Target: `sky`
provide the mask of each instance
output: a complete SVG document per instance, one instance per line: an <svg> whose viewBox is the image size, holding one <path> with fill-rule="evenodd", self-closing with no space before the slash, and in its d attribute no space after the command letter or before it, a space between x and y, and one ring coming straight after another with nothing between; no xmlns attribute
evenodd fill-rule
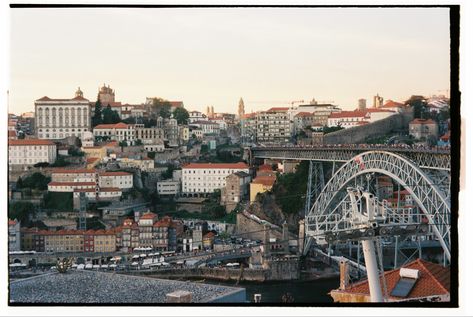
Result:
<svg viewBox="0 0 473 317"><path fill-rule="evenodd" d="M236 113L240 97L244 99L246 112L268 109L273 106L288 106L291 101L306 101L332 102L347 110L355 109L359 98L366 98L370 107L376 93L387 99L403 101L413 94L445 94L450 85L449 28L449 8L165 8L131 9L105 8L21 9L10 9L10 59L9 112L20 113L34 110L34 100L47 96L51 98L72 98L79 86L85 97L95 102L99 87L105 83L116 91L116 101L134 104L144 102L146 97L160 97L173 101L183 101L186 109L204 111L207 106L213 106L216 112Z"/></svg>

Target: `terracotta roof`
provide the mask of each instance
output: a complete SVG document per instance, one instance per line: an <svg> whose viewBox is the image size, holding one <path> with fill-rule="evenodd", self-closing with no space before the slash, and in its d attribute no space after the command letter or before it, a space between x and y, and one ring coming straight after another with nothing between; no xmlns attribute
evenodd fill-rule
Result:
<svg viewBox="0 0 473 317"><path fill-rule="evenodd" d="M49 140L37 139L23 139L19 140L8 140L8 145L15 146L21 146L40 145L55 145L55 143Z"/></svg>
<svg viewBox="0 0 473 317"><path fill-rule="evenodd" d="M120 188L114 187L101 187L100 190L100 192L121 192L122 190Z"/></svg>
<svg viewBox="0 0 473 317"><path fill-rule="evenodd" d="M295 117L312 117L313 115L312 113L308 112L300 112L296 114Z"/></svg>
<svg viewBox="0 0 473 317"><path fill-rule="evenodd" d="M239 162L237 163L190 163L181 167L184 169L247 169L250 167L243 162Z"/></svg>
<svg viewBox="0 0 473 317"><path fill-rule="evenodd" d="M257 176L257 177L253 179L252 183L257 184L259 184L267 186L271 186L275 183L276 179L276 177L274 176Z"/></svg>
<svg viewBox="0 0 473 317"><path fill-rule="evenodd" d="M420 271L420 276L407 298L420 298L438 295L445 295L450 293L450 269L421 259L418 259L404 266L404 268L414 269ZM349 288L345 290L337 290L335 291L343 293L362 294L369 295L369 288L368 281L366 280L354 284ZM388 294L390 294L399 280L400 280L399 269L384 272ZM404 299L398 297L388 296L392 299Z"/></svg>
<svg viewBox="0 0 473 317"><path fill-rule="evenodd" d="M100 160L100 158L94 157L89 157L91 158L87 158L86 164L94 163L95 161Z"/></svg>
<svg viewBox="0 0 473 317"><path fill-rule="evenodd" d="M131 173L120 171L116 171L118 172L103 172L99 173L99 176L127 176L132 175Z"/></svg>
<svg viewBox="0 0 473 317"><path fill-rule="evenodd" d="M172 226L172 219L169 217L163 217L162 219L156 222L153 226L154 227L168 227Z"/></svg>
<svg viewBox="0 0 473 317"><path fill-rule="evenodd" d="M88 173L88 174L97 172L94 170L96 169L56 169L52 171L52 174L67 174Z"/></svg>
<svg viewBox="0 0 473 317"><path fill-rule="evenodd" d="M133 222L134 223L133 219L128 219L130 218L126 219L123 221L123 226L126 227L132 226Z"/></svg>
<svg viewBox="0 0 473 317"><path fill-rule="evenodd" d="M36 100L37 101L70 101L74 100L79 101L89 101L89 100L79 96L69 99L56 99L50 98L46 96L45 96L41 98Z"/></svg>
<svg viewBox="0 0 473 317"><path fill-rule="evenodd" d="M436 122L431 119L419 119L417 118L413 120L408 124L436 124Z"/></svg>
<svg viewBox="0 0 473 317"><path fill-rule="evenodd" d="M384 108L391 108L400 107L404 107L406 106L402 103L396 102L392 100L387 100L383 106L381 107Z"/></svg>
<svg viewBox="0 0 473 317"><path fill-rule="evenodd" d="M357 117L365 117L367 113L367 111L365 110L356 110L354 111L349 111L333 112L330 114L328 118L338 118Z"/></svg>
<svg viewBox="0 0 473 317"><path fill-rule="evenodd" d="M157 217L157 215L156 214L151 212L148 212L144 214L139 218L142 219L153 219Z"/></svg>
<svg viewBox="0 0 473 317"><path fill-rule="evenodd" d="M216 235L212 232L209 232L202 237L204 238L212 238Z"/></svg>
<svg viewBox="0 0 473 317"><path fill-rule="evenodd" d="M94 186L97 184L94 182L52 182L48 183L48 186Z"/></svg>
<svg viewBox="0 0 473 317"><path fill-rule="evenodd" d="M9 219L8 221L8 225L11 226L17 225L15 224L18 223L14 220Z"/></svg>
<svg viewBox="0 0 473 317"><path fill-rule="evenodd" d="M254 118L256 115L256 113L247 113L249 114L245 114L241 117L244 119Z"/></svg>
<svg viewBox="0 0 473 317"><path fill-rule="evenodd" d="M181 101L169 101L169 102L171 105L171 107L183 107L183 102Z"/></svg>
<svg viewBox="0 0 473 317"><path fill-rule="evenodd" d="M267 164L264 164L260 166L258 170L261 171L267 170L268 171L272 171L272 169L271 165Z"/></svg>
<svg viewBox="0 0 473 317"><path fill-rule="evenodd" d="M93 128L96 129L128 129L129 125L121 122L120 123L112 124L100 124Z"/></svg>
<svg viewBox="0 0 473 317"><path fill-rule="evenodd" d="M440 137L443 141L448 141L450 138L450 131L447 132L447 133Z"/></svg>
<svg viewBox="0 0 473 317"><path fill-rule="evenodd" d="M14 131L10 130L8 132L8 137L16 137L17 136L17 132L13 130Z"/></svg>
<svg viewBox="0 0 473 317"><path fill-rule="evenodd" d="M267 112L285 112L289 110L289 107L273 107L269 109L268 108Z"/></svg>

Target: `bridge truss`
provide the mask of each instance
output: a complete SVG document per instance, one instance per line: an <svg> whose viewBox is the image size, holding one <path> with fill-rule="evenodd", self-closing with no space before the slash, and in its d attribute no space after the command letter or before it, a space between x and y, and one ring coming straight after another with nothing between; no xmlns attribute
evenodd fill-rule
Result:
<svg viewBox="0 0 473 317"><path fill-rule="evenodd" d="M412 215L406 218L398 216L399 210L392 210L377 200L372 208L377 208L384 220L380 222L384 228L382 234L392 234L403 225L402 230L410 230L414 233L420 231L421 219L428 223L432 232L440 243L448 260L450 260L450 221L451 217L449 191L450 179L446 164L438 166L431 166L440 162L435 160L422 161L420 165L428 165L427 169L422 169L410 159L398 153L376 150L357 154L340 167L324 187L307 213L305 219L306 238L305 253L314 240L319 244L326 244L328 239L334 239L332 235L328 238L327 233L358 230L360 228L353 225L353 214L350 209L348 202L353 203L348 196L347 188L354 185L355 180L368 179L365 184L369 183L369 177L378 174L387 175L395 181L407 191L422 211L422 215ZM380 233L381 229L377 228L376 234ZM332 157L332 162L337 158Z"/></svg>

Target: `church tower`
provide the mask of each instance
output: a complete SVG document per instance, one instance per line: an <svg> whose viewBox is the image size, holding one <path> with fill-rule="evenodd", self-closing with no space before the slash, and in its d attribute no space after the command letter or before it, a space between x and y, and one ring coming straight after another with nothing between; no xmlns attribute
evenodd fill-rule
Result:
<svg viewBox="0 0 473 317"><path fill-rule="evenodd" d="M243 118L244 114L245 114L244 103L242 98L240 98L238 108L238 116L240 119Z"/></svg>

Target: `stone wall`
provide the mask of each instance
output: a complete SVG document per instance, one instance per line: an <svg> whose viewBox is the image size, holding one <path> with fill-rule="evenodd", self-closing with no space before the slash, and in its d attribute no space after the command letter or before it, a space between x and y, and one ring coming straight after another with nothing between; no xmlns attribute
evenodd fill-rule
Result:
<svg viewBox="0 0 473 317"><path fill-rule="evenodd" d="M348 144L365 143L367 138L375 138L397 130L407 130L409 126L409 122L413 120L413 112L409 111L401 114L397 114L381 120L368 124L334 132L324 135L323 142L326 144Z"/></svg>
<svg viewBox="0 0 473 317"><path fill-rule="evenodd" d="M242 213L237 213L236 230L236 234L245 239L258 240L264 240L264 226L260 223L253 219L247 217ZM270 238L282 239L282 232L275 230L270 229Z"/></svg>

